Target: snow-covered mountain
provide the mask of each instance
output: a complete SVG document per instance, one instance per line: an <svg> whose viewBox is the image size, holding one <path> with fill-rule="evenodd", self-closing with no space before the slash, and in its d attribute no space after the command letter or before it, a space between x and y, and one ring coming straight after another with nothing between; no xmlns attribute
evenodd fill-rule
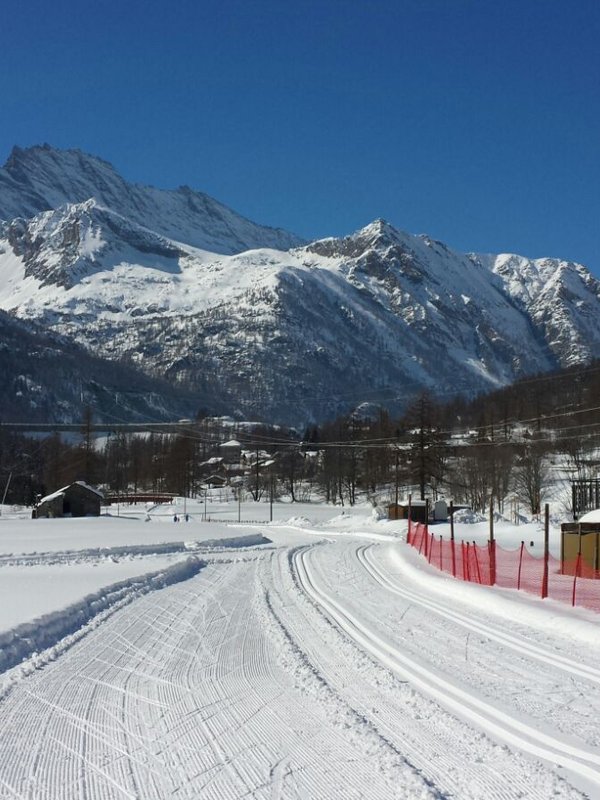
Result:
<svg viewBox="0 0 600 800"><path fill-rule="evenodd" d="M91 352L108 359L128 358L142 370L221 402L220 411L296 424L321 419L369 400L398 408L424 386L440 396L491 389L525 374L586 361L600 354L600 284L583 266L553 259L532 260L516 256L463 255L425 236L412 236L379 220L350 236L299 245L292 235L255 226L227 210L227 225L222 215L181 210L190 189L167 192L127 184L108 164L76 151L61 152L46 147L14 151L0 178L0 214L6 218L0 230L0 307L77 341ZM224 208L202 195L205 208Z"/></svg>
<svg viewBox="0 0 600 800"><path fill-rule="evenodd" d="M233 253L264 246L285 249L303 243L300 238L285 231L258 225L246 219L207 195L183 186L173 190L163 190L129 183L122 178L108 162L75 149L60 150L44 145L24 149L15 147L0 173L0 220L10 220L17 217L28 218L70 203L78 204L94 198L98 204L113 211L132 222L169 238L219 253Z"/></svg>

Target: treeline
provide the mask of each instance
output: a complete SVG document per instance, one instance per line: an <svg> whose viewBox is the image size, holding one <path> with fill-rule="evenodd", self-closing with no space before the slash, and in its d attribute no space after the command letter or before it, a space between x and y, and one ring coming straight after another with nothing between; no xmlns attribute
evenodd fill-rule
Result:
<svg viewBox="0 0 600 800"><path fill-rule="evenodd" d="M232 426L212 417L199 417L194 423L182 425L179 434L114 434L99 444L91 435L92 411L83 419L79 441L65 441L57 434L41 440L0 432L0 499L7 488L6 502L30 504L43 495L79 479L113 492L151 491L198 497L208 481L222 481L256 500L284 495L293 501L323 500L347 506L367 497L379 502L407 496L448 497L484 512L492 501L501 512L507 502L536 514L556 477L587 479L598 475L600 444L600 361L587 367L537 376L473 400L455 399L443 405L427 392L417 396L401 417L391 418L383 408L369 415L347 414L325 424L308 428L301 434L270 426ZM241 452L238 464L226 463L220 446L232 437L241 442Z"/></svg>

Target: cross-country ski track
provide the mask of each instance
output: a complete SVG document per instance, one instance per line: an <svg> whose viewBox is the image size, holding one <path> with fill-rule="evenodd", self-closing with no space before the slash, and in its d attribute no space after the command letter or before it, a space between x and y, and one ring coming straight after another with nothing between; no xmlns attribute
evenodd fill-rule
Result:
<svg viewBox="0 0 600 800"><path fill-rule="evenodd" d="M584 644L552 632L553 605L538 603L525 615L522 598L503 592L503 613L494 613L492 602L477 604L477 597L489 598L494 589L468 587L473 600L445 589L455 581L432 570L401 541L353 534L331 536L322 530L273 525L260 529L273 544L202 554L203 567L185 580L148 591L114 611L57 655L31 670L24 664L12 669L13 680L0 702L0 798L106 800L110 798L269 798L447 798L495 800L600 797L600 644ZM594 617L586 612L577 616L577 624L593 628ZM514 621L507 623L506 610L514 606Z"/></svg>

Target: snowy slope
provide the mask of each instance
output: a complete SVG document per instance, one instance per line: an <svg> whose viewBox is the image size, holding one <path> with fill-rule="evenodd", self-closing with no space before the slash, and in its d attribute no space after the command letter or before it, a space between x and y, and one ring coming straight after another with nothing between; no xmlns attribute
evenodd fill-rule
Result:
<svg viewBox="0 0 600 800"><path fill-rule="evenodd" d="M170 201L179 203L181 192L167 193L127 184L104 162L76 152L36 148L14 152L0 180L0 213L10 215L19 207L24 214L43 204L53 207L28 218L8 219L0 228L0 308L70 337L105 359L129 359L144 371L192 389L203 398L218 398L218 411L300 425L345 411L364 401L381 402L396 411L425 386L441 396L488 390L530 373L580 363L600 355L600 283L582 266L559 260L461 254L426 236L407 235L380 219L352 235L287 249L294 237L274 237L255 226L251 228L262 246L252 250L240 217L226 235L217 215L190 218L188 209L171 211Z"/></svg>
<svg viewBox="0 0 600 800"><path fill-rule="evenodd" d="M509 382L520 375L586 359L600 352L600 333L593 321L600 308L597 283L582 267L549 268L546 280L510 282L489 263L453 252L431 240L402 233L380 220L344 240L328 239L292 251L256 250L226 257L177 243L139 226L90 200L5 225L6 237L0 244L0 305L20 317L31 319L77 340L105 358L128 358L145 370L189 385L206 395L212 389L222 398L223 410L299 424L310 418L321 419L366 399L399 406L424 385L442 393L481 390ZM569 295L564 289L566 277L572 286ZM558 346L566 338L569 348Z"/></svg>
<svg viewBox="0 0 600 800"><path fill-rule="evenodd" d="M571 366L598 356L598 303L600 296L600 284L585 267L576 263L555 259L527 259L521 256L504 254L495 256L474 256L502 279L505 291L526 310L540 336L544 338L562 366Z"/></svg>

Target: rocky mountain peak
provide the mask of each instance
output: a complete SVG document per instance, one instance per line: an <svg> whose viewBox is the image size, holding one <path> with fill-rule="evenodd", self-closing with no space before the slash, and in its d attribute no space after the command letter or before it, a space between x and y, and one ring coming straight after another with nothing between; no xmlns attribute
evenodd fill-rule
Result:
<svg viewBox="0 0 600 800"><path fill-rule="evenodd" d="M383 219L378 219L352 234L341 238L328 238L316 241L307 246L307 250L325 256L337 257L341 256L347 258L358 259L369 251L374 250L382 253L392 247L409 247L411 237L398 230Z"/></svg>
<svg viewBox="0 0 600 800"><path fill-rule="evenodd" d="M256 224L205 194L183 186L173 191L127 182L110 163L77 149L61 150L45 145L27 148L15 147L0 172L0 220L8 221L18 217L29 218L67 204L79 204L93 198L102 206L143 227L148 228L167 238L216 253L231 254L262 247L284 250L304 244L302 239L286 231Z"/></svg>

